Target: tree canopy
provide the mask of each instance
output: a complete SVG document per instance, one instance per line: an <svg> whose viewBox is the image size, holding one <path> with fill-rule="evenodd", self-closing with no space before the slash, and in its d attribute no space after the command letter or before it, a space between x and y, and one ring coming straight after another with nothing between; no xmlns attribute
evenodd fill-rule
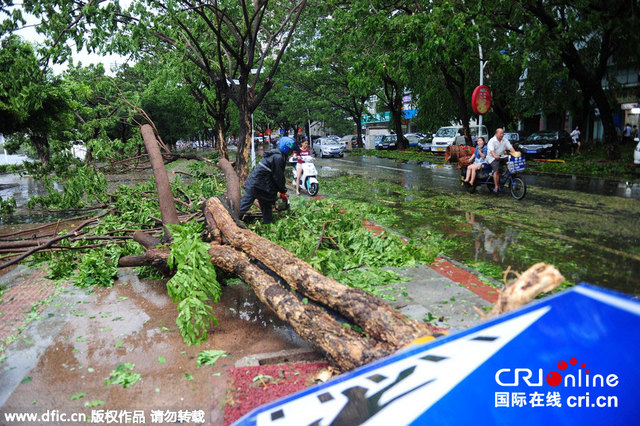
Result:
<svg viewBox="0 0 640 426"><path fill-rule="evenodd" d="M356 0L352 2L265 1L134 0L126 10L116 1L99 2L28 0L18 7L12 0L5 0L0 26L2 49L0 53L0 132L27 134L41 159L47 163L50 139L117 140L123 145L133 135L125 129L136 122L139 109L146 111L168 143L199 133L215 137L222 156L226 157L227 132L239 136L237 171L242 178L247 177L252 115L257 129L300 127L311 119L325 121L331 128L360 133L367 100L376 95L379 111L390 111L392 129L401 134L403 127L403 96L410 93L419 111L413 122L426 131L455 120L467 125L471 116L470 101L472 89L478 84L478 64L484 64L484 81L493 91L493 107L485 119L493 126L514 127L519 120L542 113L563 116L568 112L584 123L590 117L602 120L609 159L619 157L613 107L618 90L617 73L640 67L640 33L628 30L639 26L640 6L635 2L606 2L594 0L554 2L489 0L474 4L457 0L409 1ZM74 65L65 76L52 76L49 65L67 60L72 50L84 47L91 51L116 52L130 57L141 65L124 67L114 81L103 76L98 69L84 70ZM36 28L47 40L35 47L10 33L25 25L27 13L37 18Z"/></svg>

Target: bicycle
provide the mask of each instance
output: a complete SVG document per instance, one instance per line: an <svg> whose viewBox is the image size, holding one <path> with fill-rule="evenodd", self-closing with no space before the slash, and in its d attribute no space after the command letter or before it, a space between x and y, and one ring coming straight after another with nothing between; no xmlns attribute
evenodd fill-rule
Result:
<svg viewBox="0 0 640 426"><path fill-rule="evenodd" d="M508 156L506 163L507 167L507 171L501 172L499 180L499 187L503 188L508 185L511 194L516 200L520 200L524 198L526 194L526 184L523 179L518 176L518 173L524 171L526 162L525 157L514 157ZM474 193L479 186L486 185L491 193L494 187L493 175L489 166L485 165L482 169L478 171L475 181L473 185L463 182L462 183L469 193ZM461 169L461 181L463 181L466 175L466 167ZM500 161L504 161L504 157Z"/></svg>

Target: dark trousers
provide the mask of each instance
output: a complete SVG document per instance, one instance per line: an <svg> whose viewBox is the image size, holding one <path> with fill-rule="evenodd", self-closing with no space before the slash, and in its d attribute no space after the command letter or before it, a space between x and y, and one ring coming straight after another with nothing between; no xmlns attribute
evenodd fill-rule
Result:
<svg viewBox="0 0 640 426"><path fill-rule="evenodd" d="M245 214L251 207L255 199L257 199L262 213L264 224L269 224L273 222L273 206L274 204L273 197L250 189L251 190L246 190L241 200L239 216L241 220Z"/></svg>

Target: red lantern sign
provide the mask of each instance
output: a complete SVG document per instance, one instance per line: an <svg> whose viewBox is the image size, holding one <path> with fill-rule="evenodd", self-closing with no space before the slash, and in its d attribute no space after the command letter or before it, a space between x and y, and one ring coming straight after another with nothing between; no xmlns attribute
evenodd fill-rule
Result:
<svg viewBox="0 0 640 426"><path fill-rule="evenodd" d="M489 88L485 85L479 85L474 89L472 96L472 106L474 113L479 115L483 115L487 113L491 106L491 93Z"/></svg>

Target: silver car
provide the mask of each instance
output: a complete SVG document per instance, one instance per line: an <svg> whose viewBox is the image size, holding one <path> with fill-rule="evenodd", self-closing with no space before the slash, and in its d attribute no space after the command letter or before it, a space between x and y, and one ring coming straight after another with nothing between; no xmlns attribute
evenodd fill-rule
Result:
<svg viewBox="0 0 640 426"><path fill-rule="evenodd" d="M315 140L313 144L313 151L315 155L322 158L327 157L333 157L335 156L340 157L344 157L344 148L339 140L328 138L320 138Z"/></svg>

